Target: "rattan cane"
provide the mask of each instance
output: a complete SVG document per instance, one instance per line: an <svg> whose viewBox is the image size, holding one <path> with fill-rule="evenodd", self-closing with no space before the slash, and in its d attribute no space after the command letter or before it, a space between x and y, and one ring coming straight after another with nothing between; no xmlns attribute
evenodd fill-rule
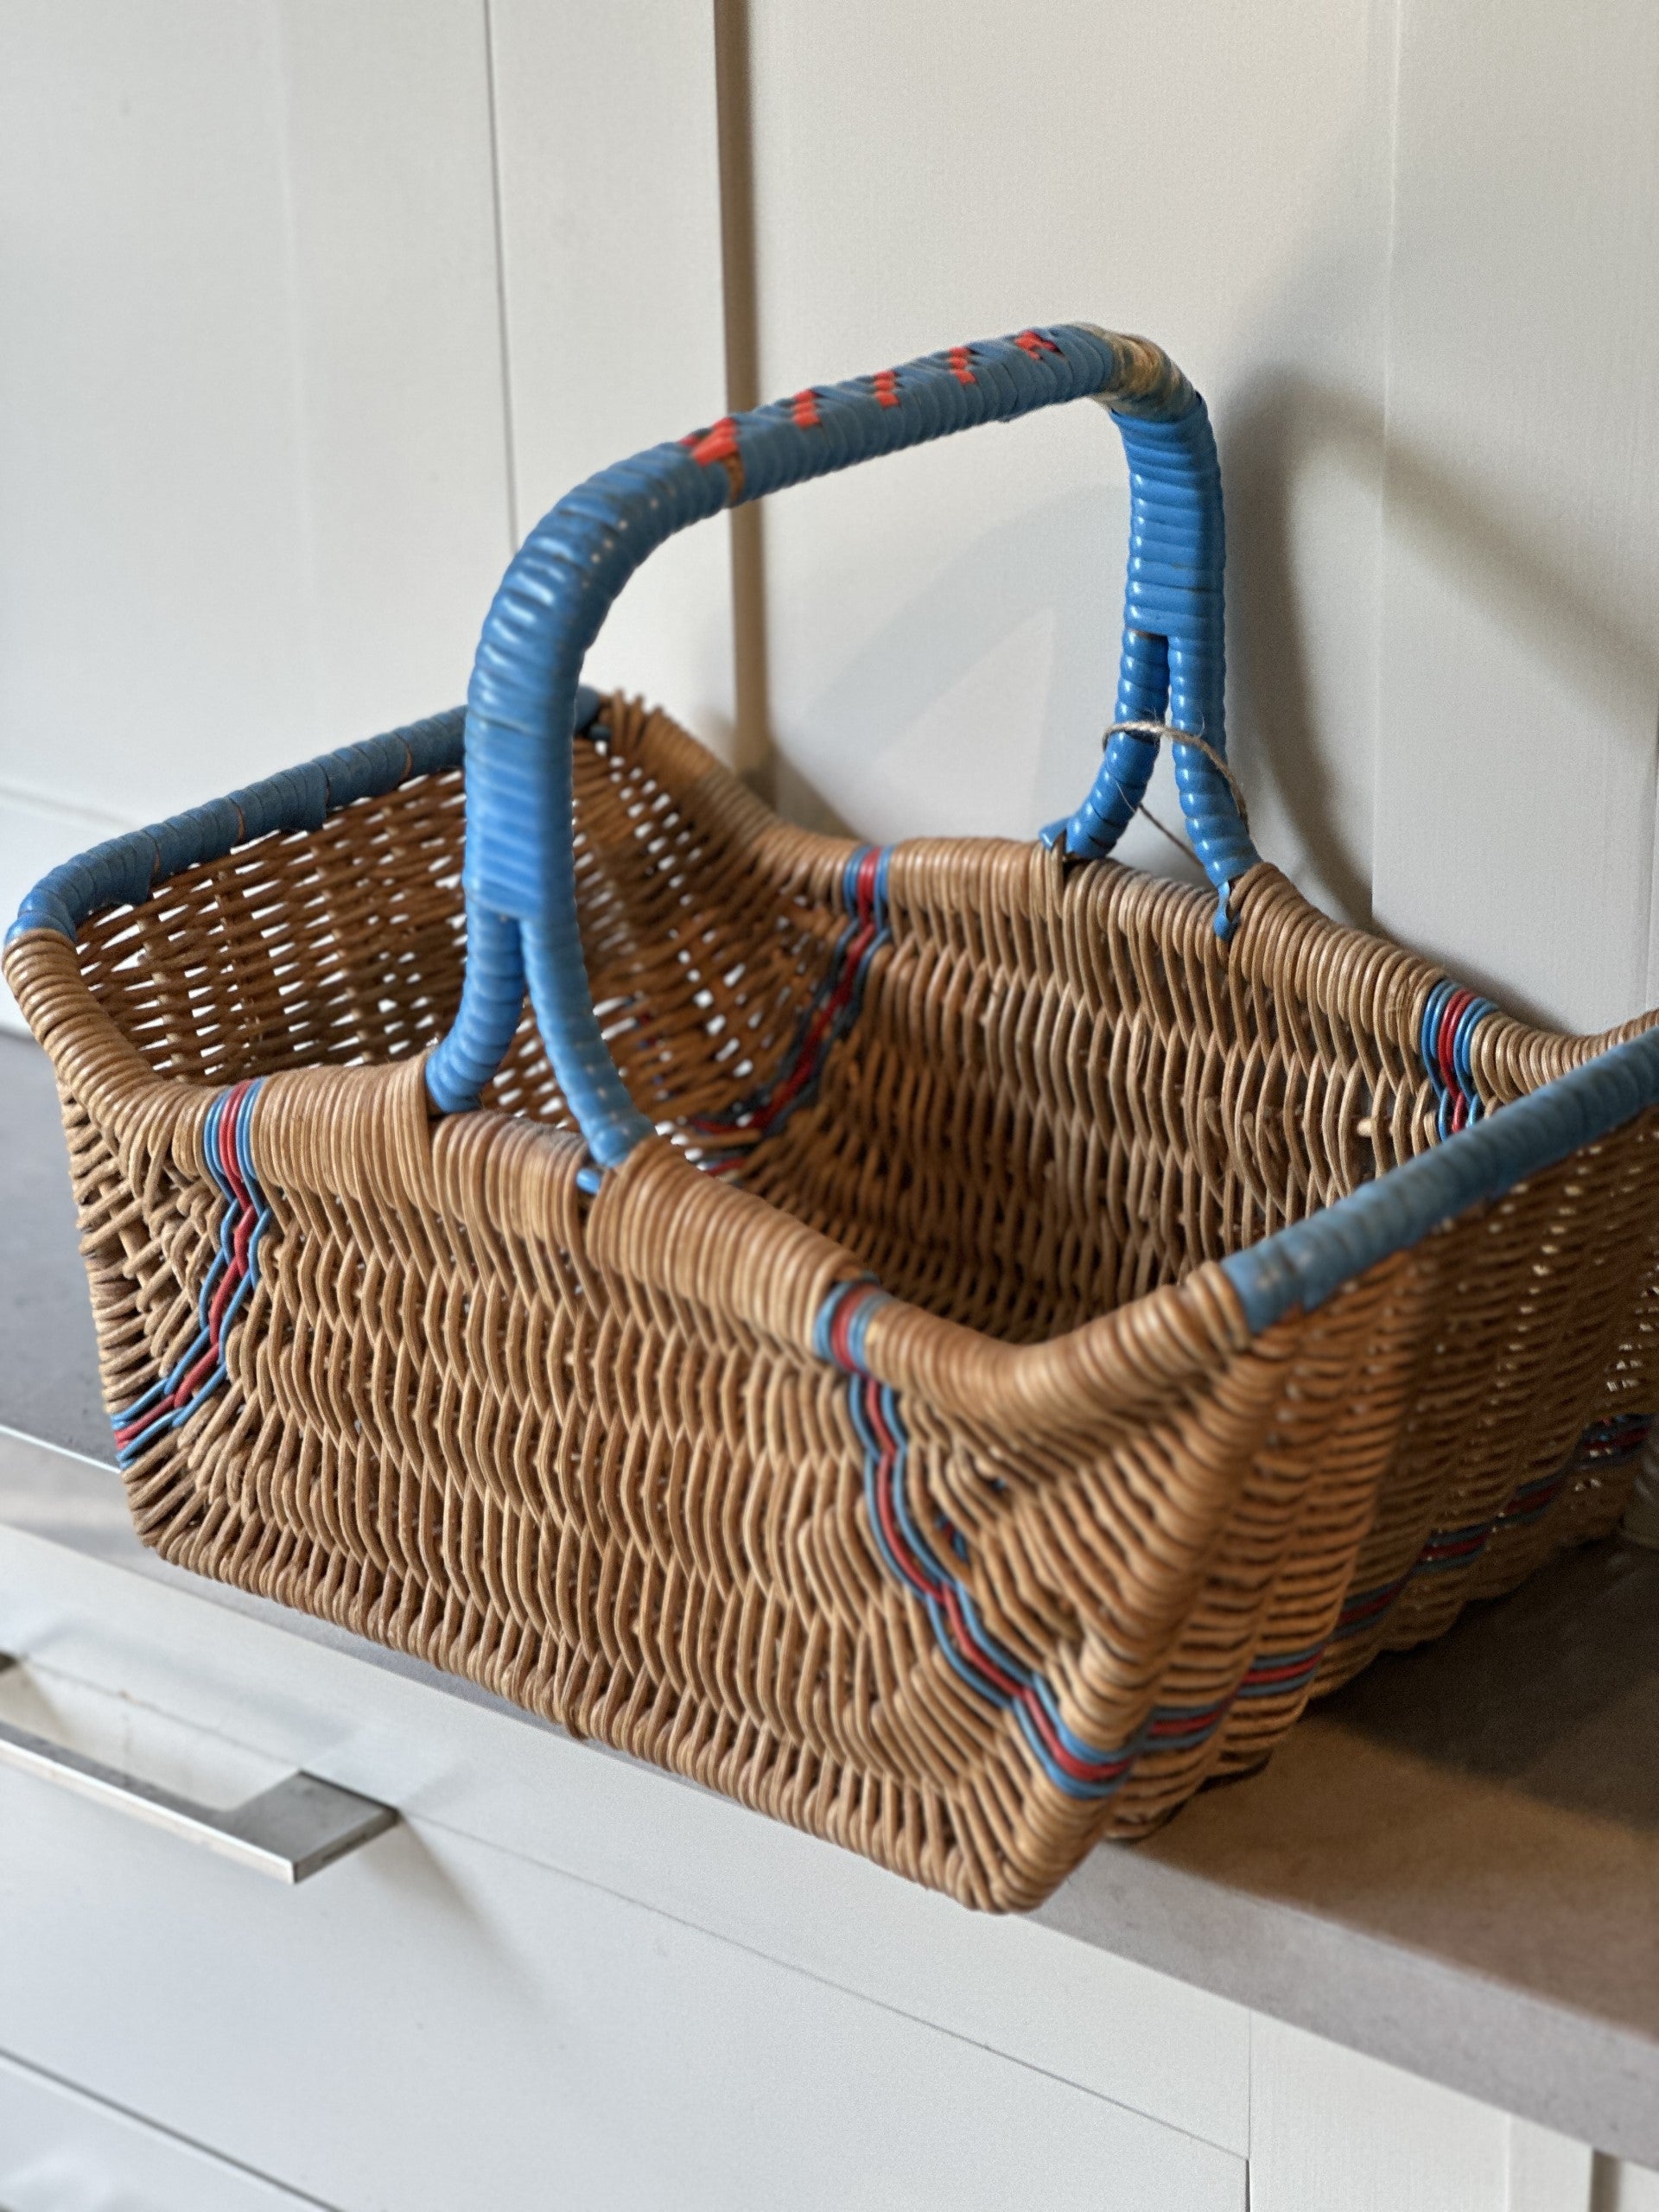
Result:
<svg viewBox="0 0 1659 2212"><path fill-rule="evenodd" d="M1569 1040L1446 1001L1440 971L1393 944L1330 924L1265 863L1230 880L1224 938L1213 896L1054 849L995 840L918 840L881 856L784 824L666 716L613 698L575 746L575 892L593 1004L645 1135L600 1176L528 1013L477 1111L434 1116L429 1052L455 1023L467 968L458 718L387 741L373 774L334 766L306 828L269 828L248 793L211 860L82 890L78 928L24 917L5 972L59 1075L104 1367L137 1526L164 1556L379 1639L983 1908L1029 1906L1102 1837L1142 1834L1211 1777L1259 1762L1307 1700L1616 1521L1652 1409L1659 1139L1646 1094L1578 1147L1262 1325L1234 1262L1287 1229L1411 1179L1414 1159L1472 1160L1529 1094L1630 1036ZM1460 1043L1423 1052L1446 1004Z"/></svg>

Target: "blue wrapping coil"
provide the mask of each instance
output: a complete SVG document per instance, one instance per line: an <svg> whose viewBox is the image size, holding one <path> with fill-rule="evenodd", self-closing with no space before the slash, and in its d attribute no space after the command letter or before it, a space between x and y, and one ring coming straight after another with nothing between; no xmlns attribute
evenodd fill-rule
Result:
<svg viewBox="0 0 1659 2212"><path fill-rule="evenodd" d="M141 905L173 874L223 856L234 847L265 835L316 829L328 812L359 798L383 795L409 779L457 767L461 757L462 714L457 709L329 754L154 825L105 841L48 874L25 895L5 942L45 927L73 941L83 922L112 906Z"/></svg>
<svg viewBox="0 0 1659 2212"><path fill-rule="evenodd" d="M470 955L457 1022L427 1065L428 1091L441 1111L471 1107L509 1050L527 988L556 1080L599 1165L617 1166L652 1128L632 1103L600 1034L581 950L572 858L571 743L583 659L627 577L671 534L733 505L933 438L1081 397L1103 397L1117 416L1130 462L1133 518L1118 719L1170 717L1220 752L1224 745L1222 572L1224 552L1218 467L1204 404L1173 364L1143 343L1068 325L934 354L882 378L861 378L756 410L679 443L658 445L588 480L542 519L511 565L484 626L468 696L467 891ZM1224 777L1198 753L1178 753L1178 775L1196 849L1220 888L1255 859ZM1144 791L1154 749L1144 740L1114 738L1093 793L1064 831L1066 852L1091 858L1109 850Z"/></svg>

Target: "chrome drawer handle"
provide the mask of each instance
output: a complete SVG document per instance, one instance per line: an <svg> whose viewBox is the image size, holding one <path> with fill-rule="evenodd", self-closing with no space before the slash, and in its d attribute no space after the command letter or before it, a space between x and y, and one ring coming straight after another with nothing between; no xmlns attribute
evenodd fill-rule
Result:
<svg viewBox="0 0 1659 2212"><path fill-rule="evenodd" d="M0 1762L111 1807L287 1884L297 1884L391 1827L399 1818L395 1809L302 1771L292 1774L238 1806L223 1810L203 1806L4 1722L0 1722ZM17 1663L13 1656L0 1652L0 1673Z"/></svg>

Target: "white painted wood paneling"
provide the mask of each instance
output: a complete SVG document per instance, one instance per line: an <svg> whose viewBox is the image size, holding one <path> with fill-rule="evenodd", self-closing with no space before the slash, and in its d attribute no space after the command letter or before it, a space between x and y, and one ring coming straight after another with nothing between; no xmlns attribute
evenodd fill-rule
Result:
<svg viewBox="0 0 1659 2212"><path fill-rule="evenodd" d="M516 505L519 532L593 471L721 416L727 409L714 30L710 0L628 0L602 8L547 4L547 0L490 0ZM590 681L620 684L664 705L715 749L729 757L734 710L729 525L722 519L696 528L659 550L627 588L589 660Z"/></svg>
<svg viewBox="0 0 1659 2212"><path fill-rule="evenodd" d="M21 1774L0 1774L0 2046L216 2152L342 2208L627 2206L997 2208L1020 2202L1243 2212L1243 2158L987 2047L1000 2017L1036 2018L1043 1985L1008 1934L1014 1998L1005 2014L988 1952L976 1971L978 2020L948 2032L894 2004L765 1955L767 1925L786 1913L782 1856L751 1895L758 1857L710 1850L696 1814L710 1806L728 1833L796 1845L793 1915L829 1950L840 1909L858 1918L848 1949L905 1947L898 1971L926 1992L936 1945L947 1954L944 2008L956 2003L945 1916L901 1883L859 1870L897 1909L862 1916L863 1898L815 1878L849 1861L660 1777L187 1595L9 1535L0 1536L0 1639L43 1654L29 1718L181 1786L232 1799L264 1776L245 1742L310 1734L308 1764L331 1774L401 1771L405 1823L298 1890L287 1890ZM1113 1989L1059 1970L1046 1983L1053 2018L1096 2027L1080 2065L1094 2070L1116 2039L1119 2078L1135 2078L1134 2038L1163 2039L1161 2066L1203 2069L1202 1999L1171 1991L1198 2031L1179 2038L1160 2023L1157 1976ZM650 1860L667 1884L676 1848L747 1936L714 1933L625 1893ZM97 1650L118 1664L126 1711L117 1718L60 1663ZM193 1748L148 1694L165 1679L170 1702L231 1719L241 1741L202 1729ZM585 1878L546 1863L572 1846L591 1860ZM632 1833L616 1816L620 1787L642 1816ZM1069 1947L1052 1936L1039 1947L1052 1971Z"/></svg>
<svg viewBox="0 0 1659 2212"><path fill-rule="evenodd" d="M483 0L22 0L0 16L0 188L10 217L8 309L0 334L0 903L8 919L34 876L110 828L132 825L461 696L480 618L509 550Z"/></svg>
<svg viewBox="0 0 1659 2212"><path fill-rule="evenodd" d="M290 235L291 311L313 589L318 721L325 743L345 742L455 703L463 696L480 626L511 550L484 0L283 0L278 15Z"/></svg>
<svg viewBox="0 0 1659 2212"><path fill-rule="evenodd" d="M0 191L9 216L8 309L0 328L0 811L5 818L0 899L7 922L31 880L87 842L77 820L58 837L53 813L98 820L95 836L224 788L295 752L315 718L301 435L292 370L276 22L269 8L111 0L22 0L0 15Z"/></svg>
<svg viewBox="0 0 1659 2212"><path fill-rule="evenodd" d="M1474 2101L1259 2015L1252 2023L1250 2212L1508 2212L1510 2123L1504 2115Z"/></svg>
<svg viewBox="0 0 1659 2212"><path fill-rule="evenodd" d="M1592 2212L1659 2212L1659 2173L1623 2162L1599 2159Z"/></svg>
<svg viewBox="0 0 1659 2212"><path fill-rule="evenodd" d="M450 1833L406 1827L298 1891L283 1891L211 1861L185 1863L171 1840L137 1829L115 1854L96 1808L54 1796L46 1815L21 1801L27 1782L0 1777L9 1837L0 1895L9 1964L0 2013L33 2055L93 2065L161 2120L351 2211L445 2212L470 2202L537 2212L547 2204L747 2208L883 2206L1003 2209L1033 2191L1046 2206L1096 2209L1111 2175L1122 2204L1243 2212L1243 2162L1093 2097L618 1898ZM100 2019L90 2030L78 1992L97 1986Z"/></svg>
<svg viewBox="0 0 1659 2212"><path fill-rule="evenodd" d="M854 3L827 10L790 1L752 12L760 359L769 392L879 367L947 343L1077 315L1164 341L1206 393L1217 423L1230 500L1234 737L1262 846L1354 913L1369 908L1374 632L1393 17L1388 0L1297 0L1268 11L1188 0L1148 16L1123 0L981 0L970 10ZM769 641L776 739L798 780L871 836L962 830L1024 834L1074 805L1093 774L1116 685L1128 497L1117 440L1096 410L1077 407L788 493L766 513ZM1162 870L1174 856L1139 824L1123 850Z"/></svg>
<svg viewBox="0 0 1659 2212"><path fill-rule="evenodd" d="M308 2202L100 2101L0 2055L0 2201L9 2212L298 2212Z"/></svg>
<svg viewBox="0 0 1659 2212"><path fill-rule="evenodd" d="M1592 2149L1541 2126L1513 2117L1509 2120L1507 2183L1503 2212L1596 2212L1593 2199L1597 2159Z"/></svg>
<svg viewBox="0 0 1659 2212"><path fill-rule="evenodd" d="M975 2043L1241 2155L1248 2145L1249 2021L1245 2012L1025 1921L974 1916L854 1858L622 1758L574 1743L539 1724L344 1638L332 1650L197 1594L76 1557L58 1546L0 1529L0 1644L31 1662L0 1683L0 1700L20 1723L208 1802L230 1801L299 1765L397 1806L427 1833L442 1828L626 1897L829 1985ZM0 1453L27 1454L58 1469L66 1513L87 1480L83 1464L0 1436Z"/></svg>
<svg viewBox="0 0 1659 2212"><path fill-rule="evenodd" d="M0 496L6 634L0 660L0 777L13 786L131 820L232 783L245 766L274 766L313 717L303 452L293 368L277 20L273 9L194 0L20 0L0 21L0 177L12 236L8 311L0 331Z"/></svg>
<svg viewBox="0 0 1659 2212"><path fill-rule="evenodd" d="M1465 976L1578 1027L1611 1024L1659 997L1649 947L1659 680L1659 15L1640 0L1611 0L1589 10L1440 7L1405 0L1399 104L1396 211L1388 349L1389 447L1375 900L1380 921Z"/></svg>

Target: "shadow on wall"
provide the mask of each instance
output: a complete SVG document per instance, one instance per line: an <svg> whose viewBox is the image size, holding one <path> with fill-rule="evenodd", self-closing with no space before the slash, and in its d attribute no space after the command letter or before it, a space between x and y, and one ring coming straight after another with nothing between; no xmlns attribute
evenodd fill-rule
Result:
<svg viewBox="0 0 1659 2212"><path fill-rule="evenodd" d="M1546 528L1516 505L1502 512L1489 486L1392 436L1386 448L1380 410L1294 372L1278 372L1231 397L1221 424L1229 517L1230 726L1246 791L1269 786L1338 914L1365 926L1371 912L1368 858L1346 841L1332 790L1332 742L1314 700L1294 516L1298 488L1313 467L1335 467L1380 502L1377 537L1414 551L1570 689L1627 724L1632 692L1659 693L1659 650L1653 637L1607 607ZM855 734L857 760L877 769L854 827L874 836L911 829L925 777L948 797L953 785L1001 787L1003 829L1071 810L1088 785L1114 690L1127 494L1088 486L1030 509L969 544L886 621L806 709L795 751L810 764L843 758ZM941 753L940 707L1027 624L1047 625L1048 677L1041 697L1021 699L1006 721L1001 760L976 759ZM795 760L777 756L771 777L783 811L815 827L844 830L836 804L854 805L849 789L819 791ZM1057 544L1090 581L1088 590L1067 592L1054 575ZM1386 635L1380 601L1387 579L1380 557L1371 568L1375 636ZM1174 854L1157 847L1154 866L1182 874ZM1355 680L1376 685L1375 662ZM941 830L970 826L941 817Z"/></svg>
<svg viewBox="0 0 1659 2212"><path fill-rule="evenodd" d="M1247 793L1271 784L1283 814L1318 874L1338 918L1369 927L1372 912L1370 853L1354 849L1345 836L1331 773L1334 737L1319 727L1296 576L1294 506L1298 485L1312 462L1333 443L1355 475L1379 499L1383 422L1377 410L1277 367L1231 397L1218 424L1229 526L1228 615L1230 729ZM1353 671L1374 691L1375 665ZM1370 573L1374 603L1377 582L1374 563Z"/></svg>
<svg viewBox="0 0 1659 2212"><path fill-rule="evenodd" d="M1568 691L1603 708L1612 724L1629 726L1630 698L1659 695L1659 641L1646 629L1613 611L1561 543L1562 532L1545 511L1529 517L1521 500L1503 512L1489 486L1389 434L1376 408L1290 373L1245 392L1227 408L1224 448L1230 518L1230 639L1238 728L1258 740L1246 753L1245 780L1270 776L1292 820L1343 908L1356 919L1368 916L1370 897L1363 867L1344 846L1329 799L1329 749L1314 711L1294 573L1292 508L1298 483L1316 461L1375 480L1382 456L1380 537L1414 554ZM1378 636L1386 638L1386 569L1378 563ZM1382 714L1401 711L1398 688L1383 685ZM1433 715L1436 700L1427 696L1413 709ZM1389 742L1387 725L1376 733L1379 748ZM1448 747L1458 742L1455 726L1445 732Z"/></svg>

